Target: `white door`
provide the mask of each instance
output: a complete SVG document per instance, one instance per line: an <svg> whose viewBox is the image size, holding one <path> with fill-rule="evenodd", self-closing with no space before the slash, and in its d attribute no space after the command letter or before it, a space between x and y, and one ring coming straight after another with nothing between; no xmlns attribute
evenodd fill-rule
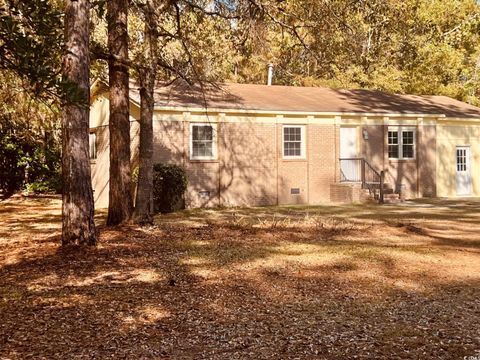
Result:
<svg viewBox="0 0 480 360"><path fill-rule="evenodd" d="M464 146L457 146L456 149L456 185L457 195L462 196L466 196L471 195L472 191L471 166L471 160L470 147Z"/></svg>
<svg viewBox="0 0 480 360"><path fill-rule="evenodd" d="M340 127L340 159L351 159L357 157L357 127ZM341 160L341 176L342 180L349 181L360 181L360 162L352 160Z"/></svg>

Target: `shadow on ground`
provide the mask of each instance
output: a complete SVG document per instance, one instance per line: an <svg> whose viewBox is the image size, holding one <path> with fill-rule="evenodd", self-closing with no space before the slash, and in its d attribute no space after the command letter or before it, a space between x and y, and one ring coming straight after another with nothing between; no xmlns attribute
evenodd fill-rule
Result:
<svg viewBox="0 0 480 360"><path fill-rule="evenodd" d="M92 250L62 249L58 248L58 203L40 204L31 215L32 203L16 204L18 221L12 221L12 214L0 204L0 217L7 217L0 231L5 235L16 229L15 235L3 237L0 247L0 357L13 358L108 358L241 359L316 358L343 359L356 357L360 359L424 358L447 359L473 355L480 347L478 324L480 291L480 250L477 220L480 210L476 202L456 207L455 203L420 203L412 207L347 206L343 207L228 209L216 211L193 211L159 217L154 228L101 228L100 246ZM47 219L44 232L26 219Z"/></svg>

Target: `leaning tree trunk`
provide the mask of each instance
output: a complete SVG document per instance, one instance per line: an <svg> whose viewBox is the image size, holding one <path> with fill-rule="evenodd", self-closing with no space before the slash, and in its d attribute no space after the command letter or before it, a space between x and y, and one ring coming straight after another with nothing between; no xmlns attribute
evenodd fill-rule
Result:
<svg viewBox="0 0 480 360"><path fill-rule="evenodd" d="M128 221L131 217L133 209L133 202L131 184L130 141L129 102L129 76L127 63L128 59L128 39L127 22L128 0L107 0L108 46L110 56L109 63L110 115L109 121L110 137L110 152L109 203L107 225L115 225Z"/></svg>
<svg viewBox="0 0 480 360"><path fill-rule="evenodd" d="M96 234L94 220L94 204L91 177L90 163L88 154L89 130L89 25L89 0L67 0L65 7L65 44L66 52L64 58L63 76L67 84L66 101L64 108L62 122L62 163L63 185L62 212L62 245L96 245Z"/></svg>
<svg viewBox="0 0 480 360"><path fill-rule="evenodd" d="M140 224L148 224L152 223L153 201L153 124L154 98L154 90L157 66L156 55L156 42L157 44L154 0L147 0L145 8L145 39L146 43L145 60L145 68L139 71L141 89L140 90L141 103L140 110L140 135L139 158L139 172L134 215L134 221Z"/></svg>

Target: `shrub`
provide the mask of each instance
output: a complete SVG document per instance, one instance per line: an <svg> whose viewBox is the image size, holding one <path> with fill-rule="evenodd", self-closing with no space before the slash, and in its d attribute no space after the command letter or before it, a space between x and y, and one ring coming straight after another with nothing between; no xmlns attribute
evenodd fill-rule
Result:
<svg viewBox="0 0 480 360"><path fill-rule="evenodd" d="M25 184L23 188L24 195L43 194L62 194L62 178L61 171L59 168L58 171L50 173L50 177L45 180L38 180Z"/></svg>
<svg viewBox="0 0 480 360"><path fill-rule="evenodd" d="M7 122L0 117L0 193L3 197L7 197L22 189L28 193L61 192L61 165L60 142L52 133L42 136L36 133L32 130L26 129Z"/></svg>
<svg viewBox="0 0 480 360"><path fill-rule="evenodd" d="M180 166L172 164L154 164L153 179L153 191L155 211L165 213L176 211L184 207L183 196L187 187L187 179L185 169Z"/></svg>

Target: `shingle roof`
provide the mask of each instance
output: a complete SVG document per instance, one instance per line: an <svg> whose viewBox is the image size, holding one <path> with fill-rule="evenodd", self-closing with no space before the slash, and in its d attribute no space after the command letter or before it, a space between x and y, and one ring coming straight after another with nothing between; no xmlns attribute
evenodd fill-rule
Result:
<svg viewBox="0 0 480 360"><path fill-rule="evenodd" d="M451 118L480 118L480 108L468 104L445 96L422 96L390 94L378 91L366 90L338 90L316 87L275 86L230 83L215 85L204 85L203 90L199 85L191 86L184 83L178 83L171 85L157 88L155 92L155 105L164 107L213 108L232 110L311 112L350 113L409 114L441 114ZM139 95L138 86L131 86L131 97L139 103Z"/></svg>

